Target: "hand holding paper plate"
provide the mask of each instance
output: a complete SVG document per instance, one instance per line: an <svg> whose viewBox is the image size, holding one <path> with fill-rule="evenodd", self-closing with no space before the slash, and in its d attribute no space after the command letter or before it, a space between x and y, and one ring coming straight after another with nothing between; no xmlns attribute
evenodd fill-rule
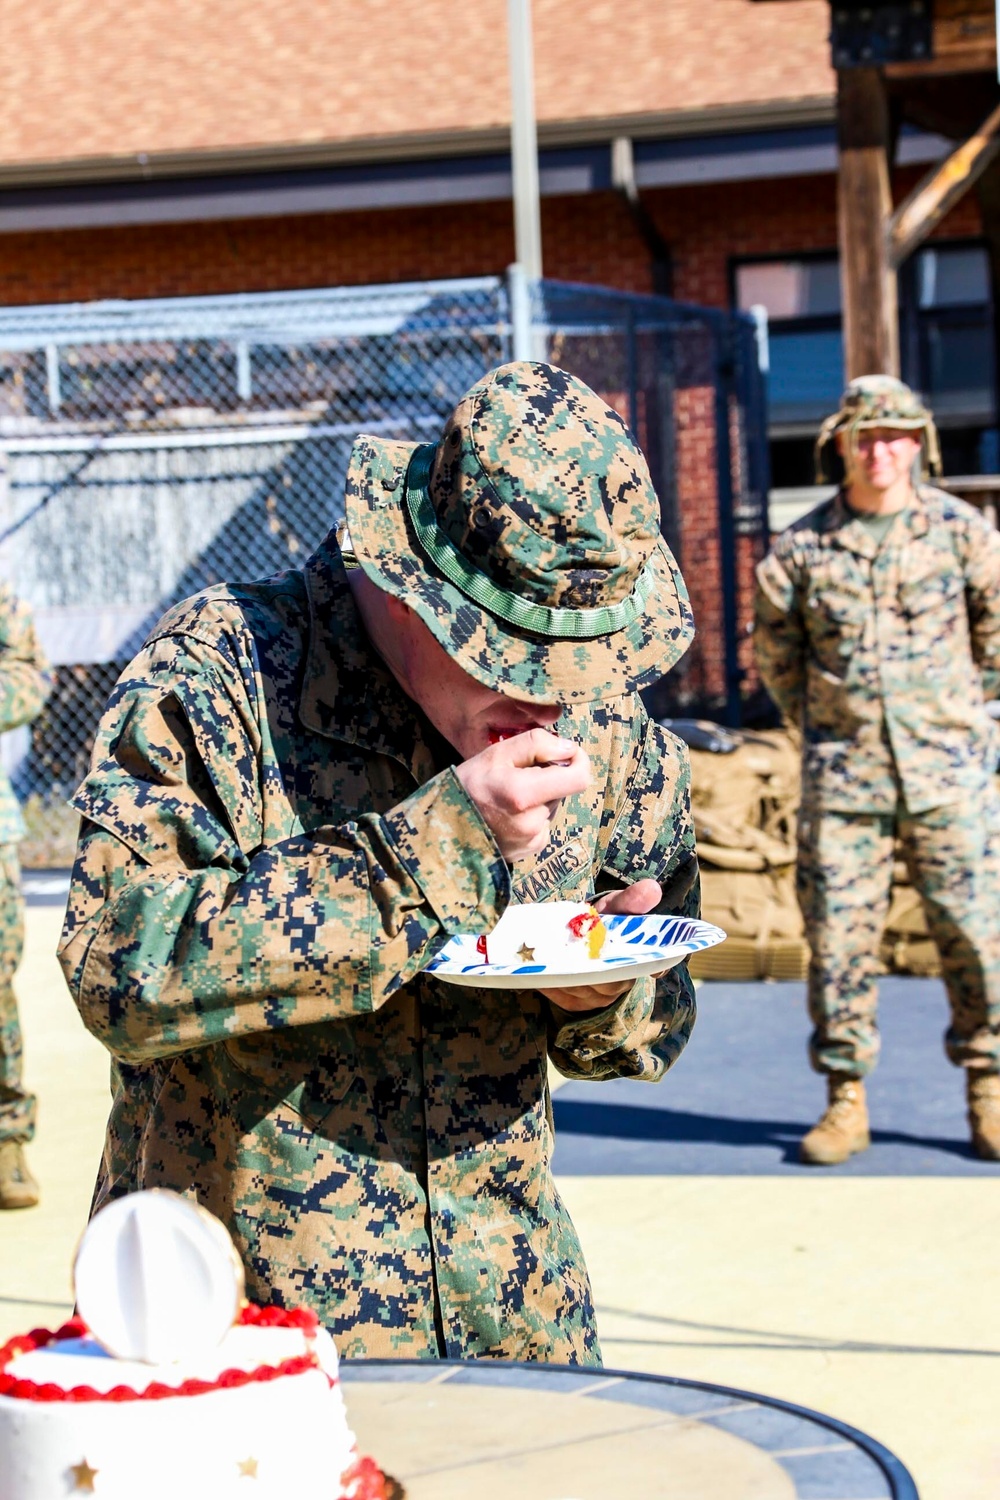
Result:
<svg viewBox="0 0 1000 1500"><path fill-rule="evenodd" d="M680 916L597 915L585 902L555 902L511 904L491 933L483 935L461 934L450 940L426 968L437 978L458 985L503 988L556 988L617 982L669 970L692 954L722 942L727 934L712 924ZM594 917L603 931L603 941L597 941Z"/></svg>

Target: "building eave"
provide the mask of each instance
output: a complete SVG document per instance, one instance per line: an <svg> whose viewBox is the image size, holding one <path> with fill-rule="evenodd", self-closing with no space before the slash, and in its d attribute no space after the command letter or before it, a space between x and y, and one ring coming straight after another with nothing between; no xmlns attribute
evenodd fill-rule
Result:
<svg viewBox="0 0 1000 1500"><path fill-rule="evenodd" d="M308 143L272 143L247 147L135 153L127 155L89 156L22 162L0 161L0 189L13 190L30 188L155 180L423 160L500 152L509 148L509 128L506 124L479 130L420 133ZM638 140L824 124L836 118L833 94L805 99L718 106L707 108L538 123L538 139L540 148L597 145L624 134Z"/></svg>

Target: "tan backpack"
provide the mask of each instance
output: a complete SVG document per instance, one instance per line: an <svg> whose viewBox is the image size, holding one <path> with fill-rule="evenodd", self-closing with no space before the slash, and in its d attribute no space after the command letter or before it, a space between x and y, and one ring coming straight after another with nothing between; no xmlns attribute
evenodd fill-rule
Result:
<svg viewBox="0 0 1000 1500"><path fill-rule="evenodd" d="M701 874L703 916L729 933L728 942L693 957L689 966L694 977L736 980L805 978L810 956L795 892L796 822L800 791L800 758L795 740L786 730L732 731L705 721L666 721L666 726L688 742L692 768L692 810ZM897 859L889 914L879 952L885 971L929 976L941 973L937 949L929 935L922 900L909 881L905 866Z"/></svg>
<svg viewBox="0 0 1000 1500"><path fill-rule="evenodd" d="M799 756L790 736L784 731L722 731L704 722L675 721L667 726L689 741L692 770L692 809L701 873L703 916L729 933L728 942L694 957L690 966L695 977L737 980L770 978L799 979L805 975L809 957L794 888L795 826L799 795ZM698 747L710 741L725 746L721 753Z"/></svg>

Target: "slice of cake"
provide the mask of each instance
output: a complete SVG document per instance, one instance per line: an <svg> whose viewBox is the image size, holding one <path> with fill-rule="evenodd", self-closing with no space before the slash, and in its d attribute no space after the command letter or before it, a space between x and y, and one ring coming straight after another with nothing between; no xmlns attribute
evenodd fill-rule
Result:
<svg viewBox="0 0 1000 1500"><path fill-rule="evenodd" d="M174 1194L138 1193L112 1204L94 1219L78 1254L78 1301L93 1308L97 1329L78 1318L53 1333L40 1330L15 1338L0 1350L0 1500L45 1500L91 1494L112 1500L282 1500L300 1494L312 1500L395 1500L402 1492L370 1459L359 1456L344 1405L335 1346L310 1311L242 1306L222 1335L209 1349L202 1333L186 1351L177 1348L158 1362L135 1356L152 1342L170 1341L169 1312L181 1282L171 1275L170 1243L162 1240L163 1226L179 1225L190 1252L175 1268L186 1282L186 1297L211 1323L212 1308L226 1307L230 1295L222 1262L210 1252L197 1275L193 1271L191 1217L204 1212ZM131 1346L129 1357L111 1353L101 1331ZM109 1260L91 1253L115 1240L115 1257ZM143 1240L154 1259L143 1261Z"/></svg>
<svg viewBox="0 0 1000 1500"><path fill-rule="evenodd" d="M508 967L542 967L565 971L598 966L609 935L600 915L591 904L575 901L555 901L538 904L510 904L492 932L478 939L477 948L486 964Z"/></svg>

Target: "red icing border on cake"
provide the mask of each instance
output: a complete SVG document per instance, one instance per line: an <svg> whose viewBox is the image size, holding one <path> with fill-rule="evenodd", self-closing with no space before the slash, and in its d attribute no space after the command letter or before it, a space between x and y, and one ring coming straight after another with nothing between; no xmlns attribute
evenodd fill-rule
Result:
<svg viewBox="0 0 1000 1500"><path fill-rule="evenodd" d="M27 1334L16 1336L0 1349L0 1396L35 1402L108 1402L115 1403L200 1395L301 1374L320 1367L315 1353L311 1352L285 1360L276 1365L262 1365L252 1370L226 1369L213 1382L191 1378L174 1387L155 1381L140 1392L121 1384L104 1393L87 1386L77 1386L65 1389L50 1382L43 1383L15 1377L6 1369L14 1359L57 1342L86 1336L88 1330L82 1319L74 1318L55 1331L36 1329ZM308 1337L318 1330L318 1318L310 1310L260 1306L246 1304L236 1322L242 1326L290 1328L299 1329Z"/></svg>
<svg viewBox="0 0 1000 1500"><path fill-rule="evenodd" d="M341 1478L341 1494L344 1500L387 1500L388 1488L385 1475L374 1459L368 1456L359 1456Z"/></svg>

